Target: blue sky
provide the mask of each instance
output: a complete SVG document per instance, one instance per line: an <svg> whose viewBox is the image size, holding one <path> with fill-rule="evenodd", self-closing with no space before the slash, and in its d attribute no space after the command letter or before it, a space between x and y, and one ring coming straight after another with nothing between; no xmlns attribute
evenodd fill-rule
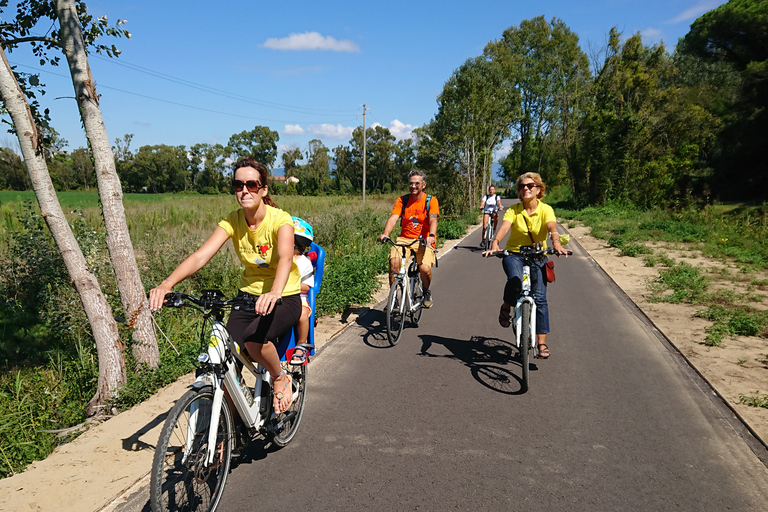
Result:
<svg viewBox="0 0 768 512"><path fill-rule="evenodd" d="M309 141L318 138L329 148L348 144L353 128L362 125L362 103L368 107L367 126L377 123L389 128L399 138L408 137L411 130L430 121L437 111L436 99L449 75L467 59L481 54L486 43L499 38L506 28L540 15L563 20L578 36L585 52L604 47L609 29L615 26L627 36L640 32L646 44L664 42L670 50L698 16L726 2L722 0L542 0L535 2L514 0L347 2L260 1L138 0L123 2L96 0L87 3L91 15L125 19L132 38L113 40L123 54L116 60L93 54L90 63L101 99L100 104L110 140L134 133L131 149L158 144L190 146L197 143L226 143L231 135L263 124L280 133L279 147L297 146L305 152ZM70 150L86 146L72 92L71 82L65 66L42 68L41 79L48 88L40 103L51 110L53 126L68 141ZM28 51L18 50L6 56L21 72L41 69ZM17 147L13 135L0 135L0 145Z"/></svg>

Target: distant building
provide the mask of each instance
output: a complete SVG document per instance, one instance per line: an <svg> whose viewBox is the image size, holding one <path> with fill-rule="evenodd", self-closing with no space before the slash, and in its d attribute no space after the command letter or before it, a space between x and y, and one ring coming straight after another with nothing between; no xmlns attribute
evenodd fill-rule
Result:
<svg viewBox="0 0 768 512"><path fill-rule="evenodd" d="M297 183L300 181L297 177L291 176L286 178L285 176L272 176L271 179L276 182L283 183Z"/></svg>

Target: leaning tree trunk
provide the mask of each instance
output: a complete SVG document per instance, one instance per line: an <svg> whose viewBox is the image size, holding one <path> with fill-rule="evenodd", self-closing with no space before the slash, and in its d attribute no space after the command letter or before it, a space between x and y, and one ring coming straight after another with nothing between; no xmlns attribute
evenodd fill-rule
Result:
<svg viewBox="0 0 768 512"><path fill-rule="evenodd" d="M76 97L85 129L94 157L99 194L102 204L107 236L106 240L122 303L133 338L132 354L138 363L144 363L155 369L159 363L159 350L151 316L130 238L122 202L122 189L116 170L114 158L98 103L98 97L90 70L81 28L74 0L60 0L55 3L61 28L60 41L69 65Z"/></svg>
<svg viewBox="0 0 768 512"><path fill-rule="evenodd" d="M47 168L39 138L28 103L9 65L4 50L0 48L2 59L0 66L0 95L13 122L34 192L38 200L42 214L59 249L72 282L80 297L96 343L99 363L98 390L87 406L88 415L96 413L99 407L106 405L114 390L126 383L125 363L123 357L123 344L119 337L119 332L110 307L100 288L98 281L90 270L60 206Z"/></svg>

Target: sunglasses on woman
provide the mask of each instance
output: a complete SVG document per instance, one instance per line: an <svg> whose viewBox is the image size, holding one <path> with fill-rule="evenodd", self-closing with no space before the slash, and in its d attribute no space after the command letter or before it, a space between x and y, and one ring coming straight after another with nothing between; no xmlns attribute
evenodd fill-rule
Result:
<svg viewBox="0 0 768 512"><path fill-rule="evenodd" d="M527 183L525 184L521 184L518 188L518 190L522 190L526 188L530 190L538 186L537 185L536 183Z"/></svg>
<svg viewBox="0 0 768 512"><path fill-rule="evenodd" d="M245 182L238 180L233 180L233 188L236 193L242 191L243 187L247 187L250 192L256 192L262 187L260 182L253 180L249 180Z"/></svg>

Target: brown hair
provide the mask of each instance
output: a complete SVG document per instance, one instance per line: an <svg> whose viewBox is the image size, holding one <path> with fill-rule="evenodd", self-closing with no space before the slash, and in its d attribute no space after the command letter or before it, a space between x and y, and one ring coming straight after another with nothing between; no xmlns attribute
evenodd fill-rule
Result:
<svg viewBox="0 0 768 512"><path fill-rule="evenodd" d="M546 195L546 186L541 177L538 173L530 172L521 175L516 179L515 186L519 198L522 199L520 192L520 184L522 180L527 178L532 179L539 189L537 199L543 199Z"/></svg>
<svg viewBox="0 0 768 512"><path fill-rule="evenodd" d="M257 161L251 156L245 156L236 161L233 166L233 181L237 169L248 167L255 169L259 173L262 186L268 188L269 178L269 171L266 166ZM268 205L276 208L277 206L268 194L263 197L263 202Z"/></svg>

